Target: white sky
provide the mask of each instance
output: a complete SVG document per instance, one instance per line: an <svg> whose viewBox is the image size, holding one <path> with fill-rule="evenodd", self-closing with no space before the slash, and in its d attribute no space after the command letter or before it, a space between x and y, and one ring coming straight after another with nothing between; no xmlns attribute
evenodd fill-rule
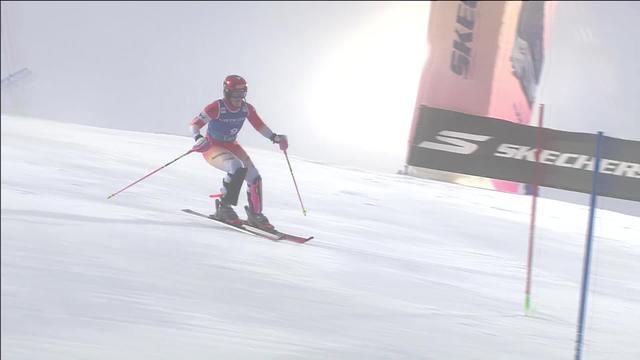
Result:
<svg viewBox="0 0 640 360"><path fill-rule="evenodd" d="M402 167L420 72L427 55L426 34L429 7L427 3L395 2L2 2L2 76L26 66L32 70L30 77L2 91L2 111L114 128L188 135L187 123L208 103L221 96L220 84L225 75L238 72L249 80L249 98L272 130L290 135L291 153L326 162L392 172ZM636 96L640 91L640 56L636 18L640 16L640 2L558 2L551 43L547 54L540 99L547 104L545 125L566 130L592 132L603 130L609 136L640 140L640 129L635 118L640 109ZM274 147L248 126L239 136L243 144L267 148Z"/></svg>

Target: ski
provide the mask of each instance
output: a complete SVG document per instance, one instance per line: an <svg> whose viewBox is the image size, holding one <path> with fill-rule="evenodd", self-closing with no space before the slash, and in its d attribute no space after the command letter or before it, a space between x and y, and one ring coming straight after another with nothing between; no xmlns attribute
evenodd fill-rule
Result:
<svg viewBox="0 0 640 360"><path fill-rule="evenodd" d="M245 220L243 220L243 228L256 233L265 234L264 236L269 237L275 237L275 240L285 240L300 243L304 243L314 238L313 236L309 237L302 237L281 232L277 230L267 230L258 228L251 225Z"/></svg>
<svg viewBox="0 0 640 360"><path fill-rule="evenodd" d="M258 231L266 232L279 237L279 240L286 240L295 242L300 243L304 243L312 239L314 237L306 237L308 238L293 235L281 232L275 229L268 230L259 228L251 225L247 220L243 220L244 228L250 228L254 229ZM250 211L249 206L245 206L245 210L249 216Z"/></svg>
<svg viewBox="0 0 640 360"><path fill-rule="evenodd" d="M274 241L284 240L299 243L304 243L314 238L312 237L302 237L284 233L274 229L274 230L269 231L252 226L246 220L242 220L242 225L237 226L220 220L205 214L189 209L182 209L183 212L212 220L227 227L232 228L244 233L265 238Z"/></svg>
<svg viewBox="0 0 640 360"><path fill-rule="evenodd" d="M243 228L243 226L237 226L220 220L205 214L194 211L190 209L182 209L183 212L194 215L206 218L215 221L220 224L246 234L253 235L261 236Z"/></svg>

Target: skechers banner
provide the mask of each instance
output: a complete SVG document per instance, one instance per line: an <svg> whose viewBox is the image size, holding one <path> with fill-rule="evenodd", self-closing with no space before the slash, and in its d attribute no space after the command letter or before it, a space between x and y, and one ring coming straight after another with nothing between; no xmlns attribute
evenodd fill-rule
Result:
<svg viewBox="0 0 640 360"><path fill-rule="evenodd" d="M408 165L484 177L514 181L567 190L590 193L592 188L592 173L595 163L596 134L569 132L523 125L492 118L472 115L425 106L420 106L419 118L407 160ZM603 136L603 142L598 191L599 195L636 201L640 201L640 142L620 139ZM540 144L539 162L536 162L536 144Z"/></svg>
<svg viewBox="0 0 640 360"><path fill-rule="evenodd" d="M549 42L551 21L555 6L555 1L435 1L430 3L427 39L429 51L420 79L410 138L413 142L413 130L418 120L418 110L421 105L451 110L530 125L532 108L537 90L541 85L541 75L544 63L546 48ZM485 186L508 192L522 192L521 183L494 179L487 179Z"/></svg>

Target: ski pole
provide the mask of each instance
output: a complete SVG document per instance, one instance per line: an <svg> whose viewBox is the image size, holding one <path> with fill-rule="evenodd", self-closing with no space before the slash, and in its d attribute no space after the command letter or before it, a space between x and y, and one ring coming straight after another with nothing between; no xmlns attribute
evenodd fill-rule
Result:
<svg viewBox="0 0 640 360"><path fill-rule="evenodd" d="M286 160L288 164L292 177L296 190L302 209L304 216L306 216L306 212L307 212L302 202L302 201L295 178L293 174L293 173L290 162L288 158L287 151L285 150L283 150L284 154L285 154Z"/></svg>
<svg viewBox="0 0 640 360"><path fill-rule="evenodd" d="M122 189L110 195L107 199L109 199L120 193L141 181L147 178L166 167L180 159L188 155L194 151L193 149L189 150L189 151L168 163L161 167L148 174Z"/></svg>

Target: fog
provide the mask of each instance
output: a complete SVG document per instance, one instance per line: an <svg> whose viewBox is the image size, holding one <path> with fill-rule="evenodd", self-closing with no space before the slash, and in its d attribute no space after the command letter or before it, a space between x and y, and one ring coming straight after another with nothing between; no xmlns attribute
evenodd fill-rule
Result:
<svg viewBox="0 0 640 360"><path fill-rule="evenodd" d="M273 131L289 135L290 153L318 161L382 171L395 171L404 165L406 146L420 73L428 52L426 41L429 3L399 2L2 2L2 78L27 67L31 74L2 87L2 112L105 127L189 136L188 123L204 106L221 96L221 82L227 74L240 74L249 81L248 99ZM605 135L639 140L640 130L634 118L640 111L636 96L640 91L639 48L634 20L640 15L640 4L633 2L558 2L556 8L539 97L546 105L545 126L583 132L605 131ZM246 124L239 138L243 145L276 150L274 146ZM185 148L192 141L185 137Z"/></svg>
<svg viewBox="0 0 640 360"><path fill-rule="evenodd" d="M191 2L97 3L81 2L3 3L3 47L3 74L28 66L33 74L3 92L3 111L19 114L43 117L55 120L123 129L189 135L188 122L208 104L222 96L222 79L229 74L241 74L249 83L248 99L272 130L289 136L291 154L303 155L316 160L368 167L386 163L386 170L400 168L403 161L419 74L425 56L428 4L401 3ZM239 138L242 144L270 149L275 147L246 124ZM385 124L369 117L385 116Z"/></svg>
<svg viewBox="0 0 640 360"><path fill-rule="evenodd" d="M632 140L640 140L640 127L636 118L640 112L640 103L636 99L640 91L640 44L638 40L640 30L637 25L637 20L640 16L640 2L591 1L586 2L557 2L551 33L550 46L546 54L539 101L545 104L545 126L570 131L594 133L598 131L604 131L605 135Z"/></svg>

